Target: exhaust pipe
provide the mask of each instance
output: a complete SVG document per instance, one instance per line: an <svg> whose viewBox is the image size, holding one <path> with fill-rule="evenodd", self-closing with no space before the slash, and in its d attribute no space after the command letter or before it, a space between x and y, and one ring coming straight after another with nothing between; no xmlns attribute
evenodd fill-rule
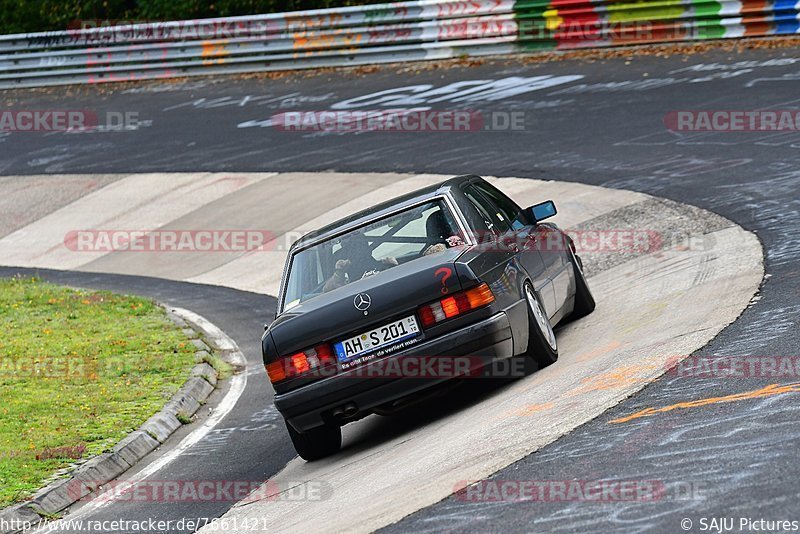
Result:
<svg viewBox="0 0 800 534"><path fill-rule="evenodd" d="M343 419L351 417L357 414L358 410L357 406L353 403L348 403L338 407L333 410L332 414L335 418L339 419Z"/></svg>

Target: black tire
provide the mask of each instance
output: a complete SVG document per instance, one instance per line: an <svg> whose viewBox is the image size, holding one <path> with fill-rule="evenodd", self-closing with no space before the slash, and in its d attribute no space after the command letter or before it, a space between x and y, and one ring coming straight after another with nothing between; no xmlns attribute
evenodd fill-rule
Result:
<svg viewBox="0 0 800 534"><path fill-rule="evenodd" d="M576 281L576 292L574 302L574 308L569 320L577 319L589 315L595 310L596 304L595 300L587 283L583 271L583 267L581 259L573 253L570 254Z"/></svg>
<svg viewBox="0 0 800 534"><path fill-rule="evenodd" d="M342 436L340 426L327 424L302 433L297 431L287 421L286 425L294 447L299 456L307 461L314 461L334 454L340 450Z"/></svg>
<svg viewBox="0 0 800 534"><path fill-rule="evenodd" d="M523 297L527 304L529 320L529 334L528 345L525 355L537 362L539 369L549 366L558 360L558 351L556 338L544 311L539 303L539 298L533 289L530 283L526 283L523 289L524 293Z"/></svg>

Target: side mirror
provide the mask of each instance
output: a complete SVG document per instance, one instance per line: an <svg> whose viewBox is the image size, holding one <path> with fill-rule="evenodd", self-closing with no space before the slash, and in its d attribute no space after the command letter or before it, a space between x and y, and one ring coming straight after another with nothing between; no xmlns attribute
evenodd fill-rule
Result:
<svg viewBox="0 0 800 534"><path fill-rule="evenodd" d="M534 224L551 217L557 214L557 210L553 201L550 200L530 207L526 210L531 220Z"/></svg>

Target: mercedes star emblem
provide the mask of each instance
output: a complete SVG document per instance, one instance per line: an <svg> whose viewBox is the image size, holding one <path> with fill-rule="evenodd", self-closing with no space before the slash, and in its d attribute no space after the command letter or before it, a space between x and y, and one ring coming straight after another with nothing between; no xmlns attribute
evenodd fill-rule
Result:
<svg viewBox="0 0 800 534"><path fill-rule="evenodd" d="M363 311L365 315L368 313L367 310L371 304L371 298L368 294L364 293L358 293L354 299L354 307L360 311Z"/></svg>

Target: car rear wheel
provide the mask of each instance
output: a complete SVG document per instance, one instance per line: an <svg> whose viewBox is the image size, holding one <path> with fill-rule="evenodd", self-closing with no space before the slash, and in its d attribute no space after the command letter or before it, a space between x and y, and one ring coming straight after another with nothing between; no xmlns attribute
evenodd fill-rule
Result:
<svg viewBox="0 0 800 534"><path fill-rule="evenodd" d="M577 319L586 316L594 311L596 304L593 296L586 281L581 260L576 254L572 253L570 254L576 281L576 290L574 304L574 309L569 319Z"/></svg>
<svg viewBox="0 0 800 534"><path fill-rule="evenodd" d="M294 447L299 456L307 461L314 461L334 454L340 450L342 437L340 426L328 424L318 427L306 432L297 432L287 421L286 425Z"/></svg>
<svg viewBox="0 0 800 534"><path fill-rule="evenodd" d="M524 290L524 295L528 306L529 324L529 334L528 347L526 351L526 355L536 361L539 367L542 368L552 364L558 359L558 353L556 336L543 309L540 304L538 298L530 284L526 283Z"/></svg>

